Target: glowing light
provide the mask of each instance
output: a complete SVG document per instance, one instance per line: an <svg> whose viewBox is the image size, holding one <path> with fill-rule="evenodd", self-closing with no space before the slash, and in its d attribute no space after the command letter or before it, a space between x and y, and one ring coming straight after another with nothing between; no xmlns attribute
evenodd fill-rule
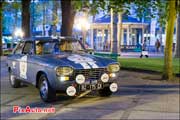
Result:
<svg viewBox="0 0 180 120"><path fill-rule="evenodd" d="M109 75L105 73L103 75L102 73L101 79L103 83L104 81L104 83L108 82L109 78Z"/></svg>
<svg viewBox="0 0 180 120"><path fill-rule="evenodd" d="M85 76L81 74L80 74L76 76L76 82L79 84L83 84L85 81Z"/></svg>
<svg viewBox="0 0 180 120"><path fill-rule="evenodd" d="M69 79L69 77L62 76L59 78L61 82L68 81Z"/></svg>
<svg viewBox="0 0 180 120"><path fill-rule="evenodd" d="M109 87L111 91L112 92L116 92L118 90L118 86L117 83L112 83Z"/></svg>
<svg viewBox="0 0 180 120"><path fill-rule="evenodd" d="M72 96L74 96L76 93L76 88L73 86L69 86L66 90L67 95Z"/></svg>
<svg viewBox="0 0 180 120"><path fill-rule="evenodd" d="M15 36L18 37L23 37L24 36L24 32L20 29L17 28L14 33Z"/></svg>
<svg viewBox="0 0 180 120"><path fill-rule="evenodd" d="M86 30L90 29L90 24L87 19L88 18L83 17L78 19L77 19L75 23L76 23L75 26L76 29L81 30Z"/></svg>
<svg viewBox="0 0 180 120"><path fill-rule="evenodd" d="M116 77L116 74L115 73L111 73L110 76L111 77Z"/></svg>

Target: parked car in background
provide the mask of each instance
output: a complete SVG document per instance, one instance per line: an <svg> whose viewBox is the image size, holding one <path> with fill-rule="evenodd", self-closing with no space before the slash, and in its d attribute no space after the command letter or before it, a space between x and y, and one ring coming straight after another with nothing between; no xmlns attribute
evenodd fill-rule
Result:
<svg viewBox="0 0 180 120"><path fill-rule="evenodd" d="M16 88L21 86L21 82L27 82L32 84L38 88L41 97L43 101L48 102L53 101L56 97L56 92L65 92L69 96L76 96L88 90L94 90L98 91L100 96L110 96L114 92L118 91L118 87L116 79L116 75L120 68L118 62L110 59L95 56L87 53L87 51L79 40L73 39L75 38L65 37L54 38L48 37L40 37L36 38L29 39L21 40L13 51L11 55L8 56L8 61L7 63L10 83L12 87Z"/></svg>

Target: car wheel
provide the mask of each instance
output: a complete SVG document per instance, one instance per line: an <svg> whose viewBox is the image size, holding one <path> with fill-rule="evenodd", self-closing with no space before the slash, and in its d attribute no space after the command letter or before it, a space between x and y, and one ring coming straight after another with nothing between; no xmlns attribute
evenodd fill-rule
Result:
<svg viewBox="0 0 180 120"><path fill-rule="evenodd" d="M39 91L41 99L45 102L50 102L54 101L56 97L56 93L51 87L46 76L43 74L42 74L39 79Z"/></svg>
<svg viewBox="0 0 180 120"><path fill-rule="evenodd" d="M111 92L109 87L104 87L104 88L99 90L98 92L101 97L109 97L111 94L112 96L112 92Z"/></svg>
<svg viewBox="0 0 180 120"><path fill-rule="evenodd" d="M9 80L10 84L13 88L17 88L21 86L21 82L20 81L16 79L15 74L14 76L10 70L9 72Z"/></svg>

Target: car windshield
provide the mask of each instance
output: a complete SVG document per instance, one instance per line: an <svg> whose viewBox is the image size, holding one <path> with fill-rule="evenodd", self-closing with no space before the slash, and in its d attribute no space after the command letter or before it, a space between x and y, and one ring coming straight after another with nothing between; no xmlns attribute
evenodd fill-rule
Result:
<svg viewBox="0 0 180 120"><path fill-rule="evenodd" d="M81 43L77 40L61 40L60 42L56 41L36 41L36 54L40 55L45 54L58 54L62 52L85 52L85 50Z"/></svg>

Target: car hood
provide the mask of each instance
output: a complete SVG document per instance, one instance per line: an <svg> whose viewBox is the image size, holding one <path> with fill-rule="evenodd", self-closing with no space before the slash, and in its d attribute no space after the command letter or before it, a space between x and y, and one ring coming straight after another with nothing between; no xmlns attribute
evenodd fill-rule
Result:
<svg viewBox="0 0 180 120"><path fill-rule="evenodd" d="M74 68L75 69L85 69L98 68L102 68L106 67L110 64L114 63L118 63L117 62L111 59L101 57L93 56L95 55L85 54L77 54L71 53L67 53L65 54L51 55L41 56L41 58L46 59L46 60L50 65L50 63L55 64L57 65L55 66L70 66Z"/></svg>

